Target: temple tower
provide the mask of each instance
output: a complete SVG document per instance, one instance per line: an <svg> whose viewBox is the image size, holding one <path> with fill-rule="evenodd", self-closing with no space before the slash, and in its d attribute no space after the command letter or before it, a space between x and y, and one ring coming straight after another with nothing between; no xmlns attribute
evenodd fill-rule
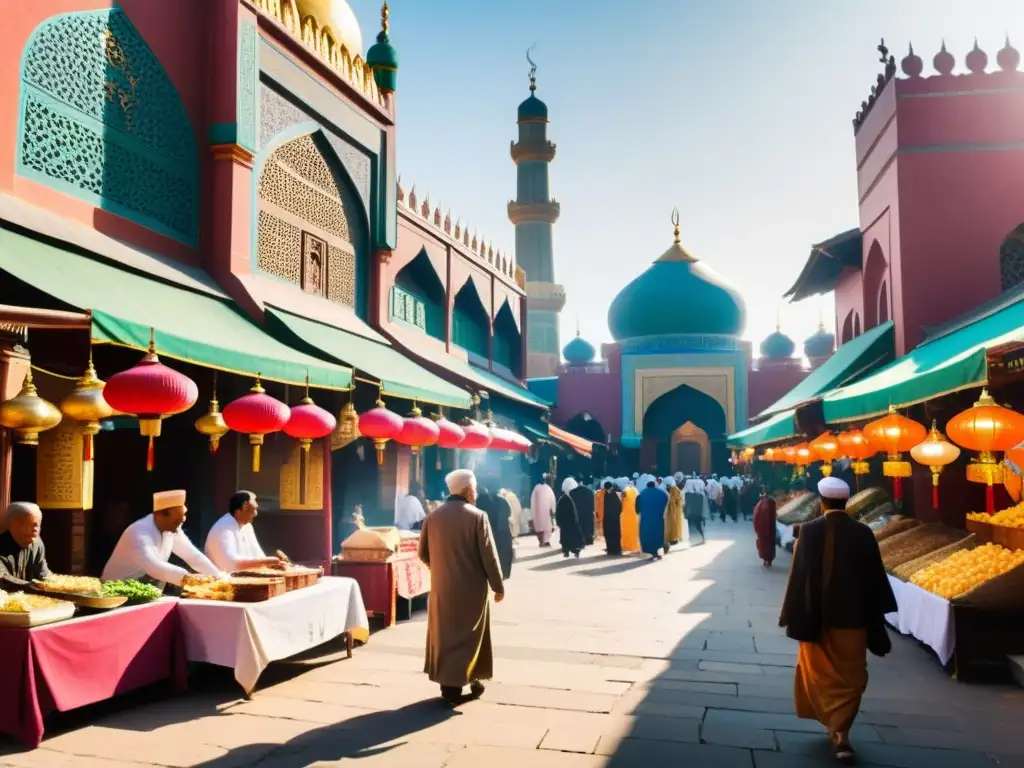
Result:
<svg viewBox="0 0 1024 768"><path fill-rule="evenodd" d="M511 157L517 167L517 199L508 203L508 215L516 231L516 262L525 271L528 306L527 323L527 378L555 376L560 359L559 314L565 303L565 289L554 280L553 226L560 213L560 205L550 197L549 180L549 166L555 156L556 146L547 139L548 108L536 95L536 66L527 52L527 58L530 64L530 96L518 106L518 141L511 142Z"/></svg>

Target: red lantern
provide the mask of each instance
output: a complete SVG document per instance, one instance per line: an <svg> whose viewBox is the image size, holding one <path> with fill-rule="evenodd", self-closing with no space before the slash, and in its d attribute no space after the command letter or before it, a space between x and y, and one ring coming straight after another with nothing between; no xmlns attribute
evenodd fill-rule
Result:
<svg viewBox="0 0 1024 768"><path fill-rule="evenodd" d="M517 432L511 431L510 434L513 446L510 450L525 454L529 452L532 447L532 442Z"/></svg>
<svg viewBox="0 0 1024 768"><path fill-rule="evenodd" d="M404 445L410 446L414 454L420 453L421 448L434 445L438 442L440 435L440 429L436 423L430 419L423 416L421 411L414 402L414 406L408 417L404 418L400 432L393 437L395 441Z"/></svg>
<svg viewBox="0 0 1024 768"><path fill-rule="evenodd" d="M902 478L911 477L912 467L910 463L902 460L902 454L927 438L927 431L923 425L897 413L891 405L886 416L865 425L864 433L875 452L883 451L888 455L883 463L883 475L894 478L894 500L898 502L902 497Z"/></svg>
<svg viewBox="0 0 1024 768"><path fill-rule="evenodd" d="M434 420L439 432L436 445L440 448L447 448L452 449L460 447L465 437L465 432L461 427L444 417L443 413L433 415Z"/></svg>
<svg viewBox="0 0 1024 768"><path fill-rule="evenodd" d="M335 418L331 413L316 405L309 395L309 379L307 374L306 383L306 393L299 405L290 409L290 415L282 430L288 435L298 440L304 453L308 454L313 440L325 437L335 429L337 422Z"/></svg>
<svg viewBox="0 0 1024 768"><path fill-rule="evenodd" d="M465 450L482 450L487 448L492 442L492 436L487 427L476 421L468 418L463 421L461 425L465 435L462 443L460 447Z"/></svg>
<svg viewBox="0 0 1024 768"><path fill-rule="evenodd" d="M489 427L491 438L491 442L488 449L498 451L512 451L515 447L515 443L510 432L502 428L496 427Z"/></svg>
<svg viewBox="0 0 1024 768"><path fill-rule="evenodd" d="M195 382L186 376L165 366L159 361L155 348L155 333L151 330L149 351L134 367L111 376L103 390L103 395L108 405L116 411L134 416L139 420L140 433L148 438L147 459L147 470L152 471L155 462L154 439L161 435L162 418L186 412L198 400L198 388Z"/></svg>
<svg viewBox="0 0 1024 768"><path fill-rule="evenodd" d="M255 383L249 393L229 404L223 411L224 419L229 428L237 432L248 434L249 442L253 449L252 456L252 472L260 472L260 455L265 435L277 432L283 429L290 419L290 410L286 404L267 394L261 385L258 373Z"/></svg>
<svg viewBox="0 0 1024 768"><path fill-rule="evenodd" d="M994 512L994 499L993 484L1003 482L1003 469L994 453L1014 449L1024 438L1024 415L998 405L984 389L974 406L953 417L947 424L947 433L952 441L979 454L967 467L967 480L985 484L987 510L990 514Z"/></svg>
<svg viewBox="0 0 1024 768"><path fill-rule="evenodd" d="M376 447L378 464L383 464L384 450L386 443L397 436L401 431L404 425L402 417L387 409L384 402L379 395L375 408L359 416L359 428L361 435L371 439Z"/></svg>

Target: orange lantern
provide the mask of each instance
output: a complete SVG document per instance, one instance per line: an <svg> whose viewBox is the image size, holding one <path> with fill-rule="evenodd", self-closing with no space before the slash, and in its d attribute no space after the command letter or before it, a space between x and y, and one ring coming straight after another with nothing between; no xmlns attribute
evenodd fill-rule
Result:
<svg viewBox="0 0 1024 768"><path fill-rule="evenodd" d="M855 475L856 486L859 491L859 477L870 472L870 467L867 461L875 452L867 439L860 430L855 429L842 432L837 436L840 453L851 460L851 467Z"/></svg>
<svg viewBox="0 0 1024 768"><path fill-rule="evenodd" d="M924 426L896 412L894 407L890 406L889 412L886 416L871 422L865 426L864 433L873 450L887 453L883 466L883 475L893 478L894 488L893 499L898 502L902 499L902 479L911 476L912 468L909 462L903 461L902 454L924 440L928 434Z"/></svg>
<svg viewBox="0 0 1024 768"><path fill-rule="evenodd" d="M783 463L796 465L797 457L797 450L796 446L786 446L781 449Z"/></svg>
<svg viewBox="0 0 1024 768"><path fill-rule="evenodd" d="M967 469L967 480L986 484L986 509L990 514L994 512L994 498L993 485L1003 481L1003 469L994 452L1012 450L1024 440L1024 416L1012 410L998 405L984 389L974 406L953 417L947 424L947 430L951 439L959 445L977 453Z"/></svg>
<svg viewBox="0 0 1024 768"><path fill-rule="evenodd" d="M957 459L960 454L960 449L946 440L945 436L937 430L937 422L933 421L931 430L928 435L927 439L910 449L911 456L919 463L930 468L932 475L932 500L934 509L939 509L939 478L943 468Z"/></svg>
<svg viewBox="0 0 1024 768"><path fill-rule="evenodd" d="M764 452L761 457L762 460L766 462L773 463L782 459L781 452L772 447L768 447Z"/></svg>
<svg viewBox="0 0 1024 768"><path fill-rule="evenodd" d="M829 432L825 432L808 445L814 455L822 461L821 471L823 476L829 476L832 472L832 467L831 463L838 453L839 449L839 444L836 436Z"/></svg>

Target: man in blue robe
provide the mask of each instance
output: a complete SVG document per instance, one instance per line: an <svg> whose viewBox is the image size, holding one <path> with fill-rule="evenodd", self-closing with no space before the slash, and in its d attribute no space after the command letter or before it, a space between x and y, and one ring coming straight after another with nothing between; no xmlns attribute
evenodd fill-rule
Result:
<svg viewBox="0 0 1024 768"><path fill-rule="evenodd" d="M660 552L665 542L665 514L669 499L668 493L663 489L656 487L656 479L652 476L646 475L638 480L638 486L643 487L637 498L636 507L640 520L640 538L641 548L644 553L651 555L652 560L659 560L662 556Z"/></svg>

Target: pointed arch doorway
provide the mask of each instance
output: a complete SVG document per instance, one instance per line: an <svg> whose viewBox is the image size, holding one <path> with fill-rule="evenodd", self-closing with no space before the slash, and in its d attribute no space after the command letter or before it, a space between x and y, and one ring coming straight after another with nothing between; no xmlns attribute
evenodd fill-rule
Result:
<svg viewBox="0 0 1024 768"><path fill-rule="evenodd" d="M671 469L673 473L680 472L687 474L711 474L711 454L710 441L707 433L692 422L688 421L676 429L671 436Z"/></svg>

